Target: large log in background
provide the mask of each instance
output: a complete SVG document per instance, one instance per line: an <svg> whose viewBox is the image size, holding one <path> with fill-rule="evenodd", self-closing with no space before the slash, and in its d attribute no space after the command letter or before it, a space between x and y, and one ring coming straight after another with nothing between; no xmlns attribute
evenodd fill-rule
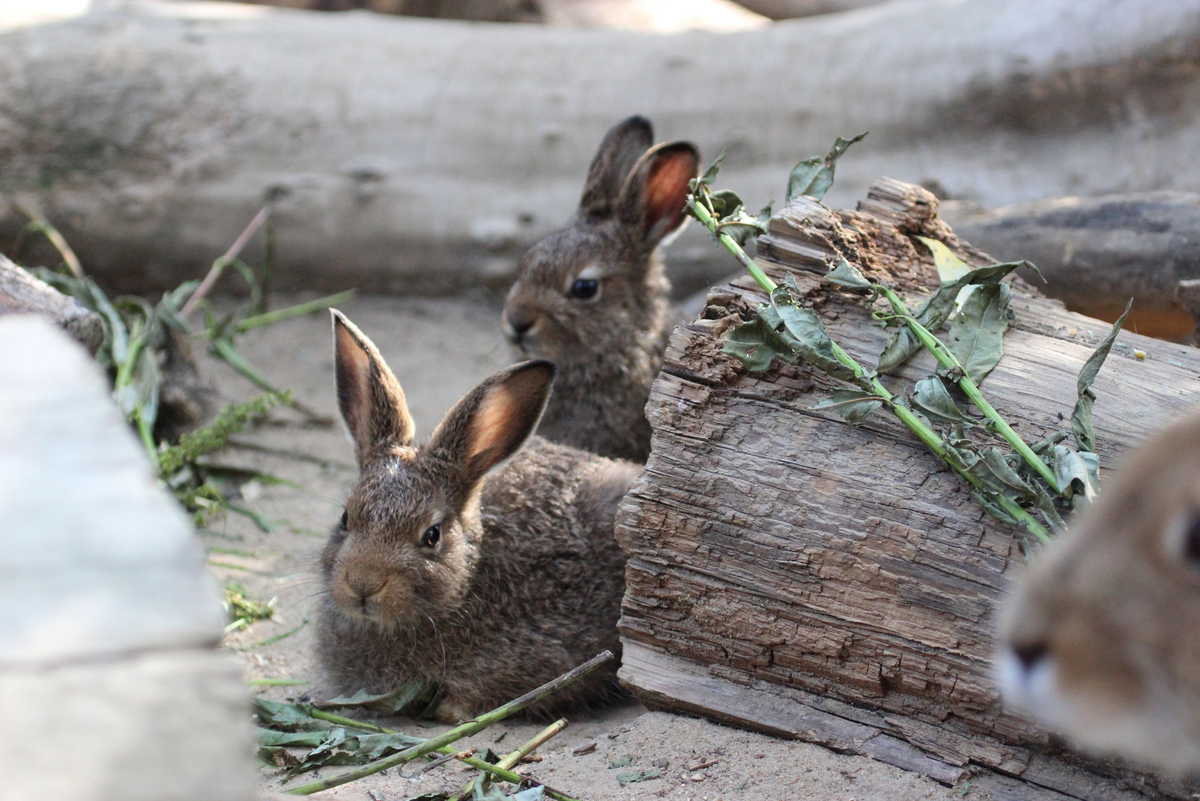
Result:
<svg viewBox="0 0 1200 801"><path fill-rule="evenodd" d="M651 459L621 508L617 532L631 553L621 630L625 645L622 678L645 702L873 756L952 784L972 774L998 798L1189 797L1190 788L1067 752L1055 738L1002 708L989 675L997 604L1025 565L1020 533L987 517L951 474L891 416L878 412L857 428L811 406L828 394L828 383L801 366L778 365L758 376L719 350L728 328L747 317L763 296L747 278L714 291L700 320L676 330L646 411L655 431ZM873 277L889 277L906 290L922 289L937 281L930 257L911 235L940 238L973 264L989 261L935 216L936 199L920 188L884 179L855 212L835 212L804 198L775 215L758 253L777 278L787 268L825 320L832 336L863 364L873 364L888 332L872 326L858 301L820 279L826 257L839 252ZM1078 370L1110 326L1070 312L1017 282L1012 305L1017 319L1005 338L1004 358L982 386L986 395L1029 442L1069 425ZM1196 403L1200 389L1200 351L1123 332L1096 383L1095 422L1102 466L1109 469L1121 452ZM932 359L923 354L897 374L908 382L933 373Z"/></svg>
<svg viewBox="0 0 1200 801"><path fill-rule="evenodd" d="M588 162L606 128L631 113L648 114L661 138L694 138L709 159L726 148L725 178L757 206L782 197L787 173L798 159L824 152L836 136L872 131L840 164L831 202L852 203L878 174L941 182L950 193L990 207L1049 196L1196 188L1200 165L1193 153L1200 110L1200 9L1193 0L917 0L780 23L755 31L671 35L399 18L356 12L335 15L223 3L95 0L86 16L0 31L0 194L23 197L58 224L88 267L111 288L142 291L172 287L203 272L267 200L275 201L280 287L437 293L507 283L523 250L574 213ZM669 251L678 278L720 276L727 263L695 226ZM0 208L0 250L7 250L24 220Z"/></svg>

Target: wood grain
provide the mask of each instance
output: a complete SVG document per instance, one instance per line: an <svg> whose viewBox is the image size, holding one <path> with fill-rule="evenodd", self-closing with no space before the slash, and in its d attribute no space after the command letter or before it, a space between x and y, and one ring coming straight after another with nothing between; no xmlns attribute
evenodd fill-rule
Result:
<svg viewBox="0 0 1200 801"><path fill-rule="evenodd" d="M1021 533L986 516L951 473L888 413L877 413L856 427L813 407L833 385L819 373L778 363L766 374L752 375L720 349L727 329L749 316L763 296L747 278L712 292L701 318L676 330L646 411L654 432L652 457L622 506L617 533L630 553L622 630L628 655L621 677L648 702L772 730L788 703L772 692L781 689L841 705L831 714L851 721L860 710L877 730L952 767L986 770L1073 797L1116 797L1118 784L1145 794L1187 797L1186 787L1134 774L1121 766L1067 756L1055 738L1002 708L990 676L997 605L1025 565ZM956 237L936 216L936 201L918 188L885 180L874 187L863 211L835 213L807 200L783 209L760 244L761 261L776 278L791 269L806 300L821 312L831 336L865 365L872 366L889 332L873 327L859 301L821 280L826 255L840 252L875 279L888 278L915 298L937 279L931 260L912 235L939 237L973 264L988 258ZM1018 280L1013 306L1017 320L1005 339L1005 357L983 385L983 392L1028 442L1069 425L1079 367L1110 328L1107 324L1070 313ZM1095 422L1103 470L1111 467L1121 453L1200 400L1200 351L1123 332L1095 386ZM703 690L680 691L688 671L739 685L755 704ZM932 359L918 358L884 382L898 389L933 372Z"/></svg>

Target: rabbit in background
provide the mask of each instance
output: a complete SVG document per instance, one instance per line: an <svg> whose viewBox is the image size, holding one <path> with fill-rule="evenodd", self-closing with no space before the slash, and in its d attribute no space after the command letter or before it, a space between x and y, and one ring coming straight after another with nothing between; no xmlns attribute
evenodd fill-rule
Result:
<svg viewBox="0 0 1200 801"><path fill-rule="evenodd" d="M360 476L347 501L344 514L325 547L320 562L326 594L317 625L318 659L338 692L390 692L413 678L440 687L444 694L436 715L446 723L469 718L528 692L607 649L619 654L617 627L624 587L625 556L614 537L615 509L640 469L635 464L611 460L532 437L548 397L555 372L553 364L539 360L514 365L488 378L459 401L423 445L414 445L414 428L401 387L370 340L339 312L333 312L338 407L355 446ZM598 669L530 710L536 716L567 707L603 704L622 696L613 662Z"/></svg>
<svg viewBox="0 0 1200 801"><path fill-rule="evenodd" d="M525 255L503 311L502 326L507 338L525 356L552 360L559 366L553 393L537 433L547 439L610 457L645 462L650 450L650 427L643 413L652 383L660 369L669 334L677 321L668 301L670 288L660 255L660 245L684 224L688 182L699 174L700 151L688 141L654 145L651 123L637 115L614 126L605 136L590 167L579 208L569 225L539 242Z"/></svg>
<svg viewBox="0 0 1200 801"><path fill-rule="evenodd" d="M1120 470L1063 539L1039 555L1005 609L997 674L1005 700L1030 712L1042 722L1094 750L1111 753L1179 773L1200 769L1200 416L1194 416L1155 437L1124 460Z"/></svg>

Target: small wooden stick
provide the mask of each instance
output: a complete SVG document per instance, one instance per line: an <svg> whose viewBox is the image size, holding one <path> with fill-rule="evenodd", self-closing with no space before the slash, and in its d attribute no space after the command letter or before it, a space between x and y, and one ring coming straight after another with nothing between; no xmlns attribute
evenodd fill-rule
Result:
<svg viewBox="0 0 1200 801"><path fill-rule="evenodd" d="M254 217L225 253L214 262L208 273L180 311L180 316L185 319L195 308L198 303L206 296L218 279L227 265L236 259L249 240L267 220L270 212L269 207L264 207Z"/></svg>

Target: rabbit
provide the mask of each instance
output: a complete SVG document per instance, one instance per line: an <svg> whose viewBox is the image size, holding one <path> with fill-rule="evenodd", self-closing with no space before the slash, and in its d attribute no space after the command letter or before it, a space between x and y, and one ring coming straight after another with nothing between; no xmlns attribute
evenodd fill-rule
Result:
<svg viewBox="0 0 1200 801"><path fill-rule="evenodd" d="M519 696L608 649L620 655L617 625L624 588L624 554L614 535L615 509L641 468L532 437L549 395L556 368L548 360L519 363L492 375L462 398L447 414L425 445L414 445L414 428L401 387L373 344L341 312L333 311L337 401L355 450L360 475L319 561L326 595L317 626L318 659L331 683L339 692L388 692L415 678L439 686L444 694L435 715L446 722L468 719ZM565 707L603 704L623 697L613 660L555 694L533 711L537 716Z"/></svg>
<svg viewBox="0 0 1200 801"><path fill-rule="evenodd" d="M997 661L998 682L1006 700L1035 714L1042 722L1096 751L1114 753L1177 773L1200 768L1200 414L1156 436L1124 460L1120 470L1060 540L1040 554L1006 606L1001 623L1002 649Z"/></svg>
<svg viewBox="0 0 1200 801"><path fill-rule="evenodd" d="M605 136L590 166L580 205L569 225L535 244L523 258L502 315L502 327L507 338L524 357L551 359L560 369L538 433L547 439L610 457L645 462L650 452L650 427L644 413L652 382L659 372L670 332L678 320L668 301L670 288L658 247L684 224L689 181L697 176L701 157L695 144L679 141L654 146L651 122L635 115L614 126Z"/></svg>

